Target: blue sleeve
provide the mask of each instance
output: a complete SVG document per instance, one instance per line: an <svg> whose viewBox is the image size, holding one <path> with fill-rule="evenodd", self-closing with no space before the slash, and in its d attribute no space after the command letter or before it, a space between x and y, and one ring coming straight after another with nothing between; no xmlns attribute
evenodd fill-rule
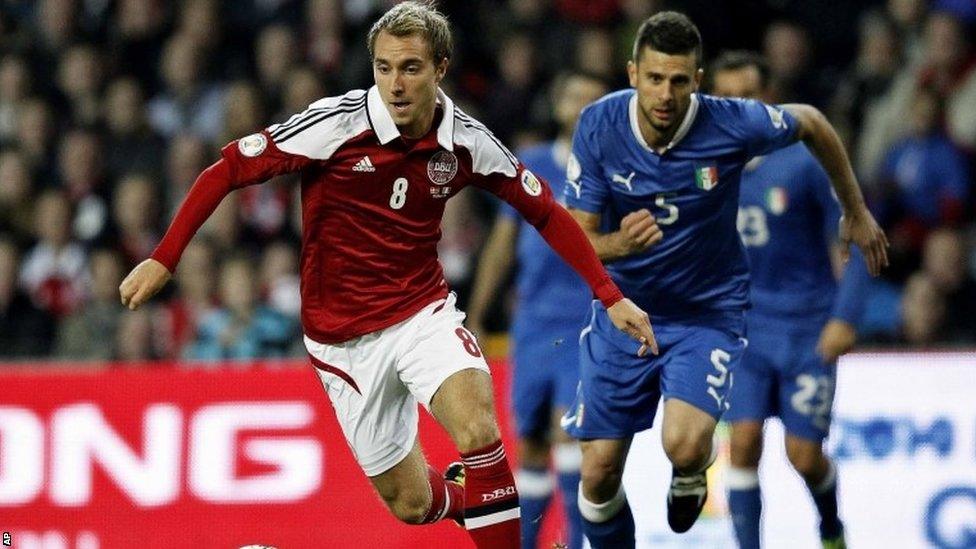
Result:
<svg viewBox="0 0 976 549"><path fill-rule="evenodd" d="M769 105L755 100L732 100L732 105L739 111L737 128L746 145L745 149L748 157L760 156L793 144L797 141L799 122L785 110L778 106Z"/></svg>
<svg viewBox="0 0 976 549"><path fill-rule="evenodd" d="M568 161L565 191L566 207L579 209L592 213L599 213L603 211L609 195L609 189L600 165L602 157L599 141L599 113L591 106L583 110L573 138L572 152Z"/></svg>
<svg viewBox="0 0 976 549"><path fill-rule="evenodd" d="M845 267L838 289L830 318L842 320L854 326L858 326L864 314L871 281L863 255L857 246L851 244L851 251L849 260Z"/></svg>
<svg viewBox="0 0 976 549"><path fill-rule="evenodd" d="M870 278L863 255L857 246L851 245L850 258L844 269L835 298L830 318L844 321L854 326L858 325L864 313ZM825 245L832 246L838 239L838 225L841 214L839 204L831 187L828 176L816 160L811 155L804 179L814 186L812 190L823 216Z"/></svg>

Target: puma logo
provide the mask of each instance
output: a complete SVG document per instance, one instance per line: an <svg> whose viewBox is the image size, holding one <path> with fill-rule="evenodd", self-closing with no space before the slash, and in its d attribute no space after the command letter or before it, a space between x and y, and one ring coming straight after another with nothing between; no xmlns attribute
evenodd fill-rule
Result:
<svg viewBox="0 0 976 549"><path fill-rule="evenodd" d="M633 192L632 184L631 182L635 175L635 172L631 172L627 178L624 177L618 174L613 174L612 181L616 183L620 183L626 187L628 191Z"/></svg>

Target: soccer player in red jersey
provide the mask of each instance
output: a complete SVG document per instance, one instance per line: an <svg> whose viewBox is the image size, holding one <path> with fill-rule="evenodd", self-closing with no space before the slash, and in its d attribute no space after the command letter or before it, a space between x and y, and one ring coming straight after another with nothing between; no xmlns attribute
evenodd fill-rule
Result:
<svg viewBox="0 0 976 549"><path fill-rule="evenodd" d="M123 304L135 309L164 287L191 237L229 191L289 172L301 172L303 235L301 262L302 325L310 358L333 404L351 450L392 513L405 523L422 524L450 518L463 523L478 547L505 548L519 546L518 496L495 418L491 379L482 353L447 288L436 252L445 201L469 184L488 190L515 207L583 278L607 308L614 324L642 343L641 350L658 351L647 314L623 296L604 269L577 223L553 199L551 192L482 125L461 111L438 87L450 60L452 39L446 18L427 4L404 2L392 8L373 25L368 37L376 86L315 102L305 112L224 146L221 159L205 170L194 183L157 250L130 273L119 288ZM462 456L463 474L445 479L427 465L417 442L418 401L428 408L451 436Z"/></svg>

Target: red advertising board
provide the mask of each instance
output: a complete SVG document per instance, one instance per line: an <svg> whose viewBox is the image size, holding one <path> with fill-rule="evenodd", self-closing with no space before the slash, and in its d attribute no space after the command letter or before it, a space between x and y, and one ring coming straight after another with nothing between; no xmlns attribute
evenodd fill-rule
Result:
<svg viewBox="0 0 976 549"><path fill-rule="evenodd" d="M14 547L82 549L134 547L147 548L235 548L250 544L272 545L282 549L309 547L471 547L466 534L451 522L421 527L402 525L385 509L352 457L317 377L306 363L190 368L175 365L71 371L35 365L31 370L0 370L0 530L11 532ZM427 459L441 469L458 456L445 432L427 414L422 414L421 439ZM509 433L507 367L493 365L499 412L505 433ZM549 525L542 539L554 540L554 526ZM513 453L512 439L506 438L506 447Z"/></svg>

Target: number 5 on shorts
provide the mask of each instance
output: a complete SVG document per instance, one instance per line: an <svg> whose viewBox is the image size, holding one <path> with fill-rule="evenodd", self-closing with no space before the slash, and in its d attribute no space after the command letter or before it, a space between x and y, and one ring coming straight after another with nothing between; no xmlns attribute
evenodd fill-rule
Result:
<svg viewBox="0 0 976 549"><path fill-rule="evenodd" d="M728 408L728 403L724 401L724 397L720 395L717 390L725 386L729 376L728 364L731 360L731 355L727 352L721 349L713 349L710 356L711 363L718 373L718 375L714 375L710 374L706 376L706 380L709 386L707 391L716 401L719 408L723 410Z"/></svg>

